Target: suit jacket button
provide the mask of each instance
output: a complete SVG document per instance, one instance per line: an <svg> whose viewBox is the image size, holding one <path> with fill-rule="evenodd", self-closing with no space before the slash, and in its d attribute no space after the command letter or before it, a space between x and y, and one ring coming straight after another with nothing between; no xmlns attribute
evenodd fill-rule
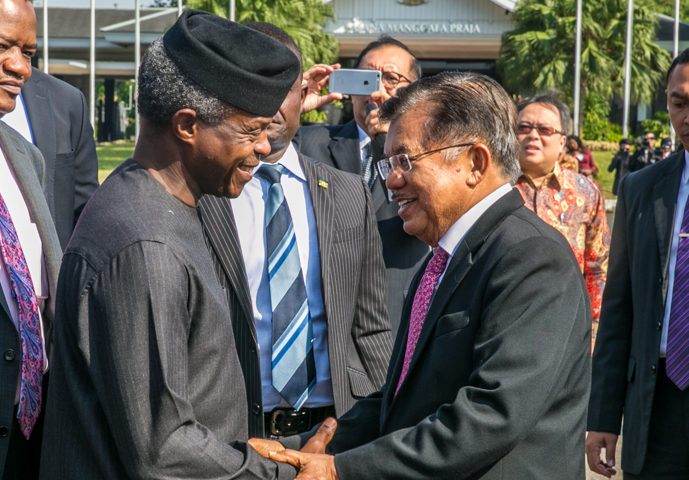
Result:
<svg viewBox="0 0 689 480"><path fill-rule="evenodd" d="M252 406L252 411L255 415L259 415L262 413L262 409L261 405L257 403L253 403Z"/></svg>
<svg viewBox="0 0 689 480"><path fill-rule="evenodd" d="M658 330L661 330L662 329L662 325L663 325L662 321L658 321L656 326Z"/></svg>
<svg viewBox="0 0 689 480"><path fill-rule="evenodd" d="M656 374L657 370L657 366L656 365L652 365L651 368L651 372L652 374Z"/></svg>
<svg viewBox="0 0 689 480"><path fill-rule="evenodd" d="M14 361L16 357L16 354L14 350L13 349L9 349L4 352L4 359L9 362Z"/></svg>
<svg viewBox="0 0 689 480"><path fill-rule="evenodd" d="M0 437L7 437L9 433L9 428L6 426L0 426Z"/></svg>

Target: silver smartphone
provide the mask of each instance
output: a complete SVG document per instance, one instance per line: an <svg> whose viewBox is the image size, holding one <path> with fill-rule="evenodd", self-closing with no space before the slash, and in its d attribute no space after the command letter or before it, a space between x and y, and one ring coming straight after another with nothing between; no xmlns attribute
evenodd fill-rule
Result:
<svg viewBox="0 0 689 480"><path fill-rule="evenodd" d="M340 93L348 95L361 95L368 96L372 93L380 89L381 79L381 72L377 70L349 69L337 69L332 72L329 77L329 92L334 93Z"/></svg>

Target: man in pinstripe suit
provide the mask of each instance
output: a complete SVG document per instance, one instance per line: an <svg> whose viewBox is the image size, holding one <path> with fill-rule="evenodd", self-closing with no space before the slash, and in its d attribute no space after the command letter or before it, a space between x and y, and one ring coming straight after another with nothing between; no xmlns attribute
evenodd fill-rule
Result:
<svg viewBox="0 0 689 480"><path fill-rule="evenodd" d="M269 184L256 173L238 198L231 200L207 196L200 201L200 212L218 275L228 295L236 341L246 383L250 435L276 437L306 431L326 417L345 413L358 398L362 398L377 390L383 382L391 350L391 335L385 307L384 272L380 241L367 188L361 178L311 161L298 154L291 141L298 127L303 92L301 76L296 81L270 125L268 137L273 151L262 161L267 164L279 164L284 169L280 181L292 217L313 327L313 347L317 377L315 385L302 407L296 409L271 385L271 321L275 319L266 264L267 237L264 225ZM249 26L277 39L299 56L298 48L287 34L272 24L257 23Z"/></svg>

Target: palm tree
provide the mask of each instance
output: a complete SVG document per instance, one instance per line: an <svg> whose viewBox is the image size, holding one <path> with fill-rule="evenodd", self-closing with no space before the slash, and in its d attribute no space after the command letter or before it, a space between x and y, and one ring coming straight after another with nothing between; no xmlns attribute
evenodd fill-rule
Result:
<svg viewBox="0 0 689 480"><path fill-rule="evenodd" d="M573 90L574 66L575 0L522 0L514 11L515 29L503 34L501 54L497 62L497 68L506 89L514 94L527 95L537 91L558 90L564 92L570 102ZM626 0L598 0L583 2L582 15L581 96L583 107L587 93L597 101L609 102L616 93L621 95L623 88L626 24ZM632 65L632 96L634 101L650 103L671 61L670 53L653 43L657 21L652 9L655 4L653 0L635 0L633 32Z"/></svg>
<svg viewBox="0 0 689 480"><path fill-rule="evenodd" d="M277 25L288 33L294 40L301 52L305 69L316 63L332 63L338 58L338 47L337 42L333 36L324 32L323 27L328 20L335 15L332 6L319 0L236 0L236 18L239 23L247 23L257 21L264 21ZM186 6L208 11L224 17L228 16L229 0L189 0Z"/></svg>

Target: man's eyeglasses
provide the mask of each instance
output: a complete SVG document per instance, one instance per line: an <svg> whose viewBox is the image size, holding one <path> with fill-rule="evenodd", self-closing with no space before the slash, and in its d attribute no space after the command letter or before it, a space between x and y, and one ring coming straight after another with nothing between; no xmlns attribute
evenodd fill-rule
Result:
<svg viewBox="0 0 689 480"><path fill-rule="evenodd" d="M565 132L556 130L554 127L546 125L536 125L528 123L519 123L517 126L517 133L521 135L526 135L530 134L532 130L536 129L538 133L541 137L549 137L555 134L565 135Z"/></svg>
<svg viewBox="0 0 689 480"><path fill-rule="evenodd" d="M477 142L473 142L469 143L464 143L442 147L410 156L406 154L397 154L387 158L382 159L377 162L378 171L382 179L385 180L388 178L392 171L399 168L403 172L408 172L412 170L412 162L424 156L452 148L467 147L475 144Z"/></svg>
<svg viewBox="0 0 689 480"><path fill-rule="evenodd" d="M382 72L381 80L384 87L391 90L397 88L400 83L404 83L408 84L413 82L403 75L396 72L389 71L391 72Z"/></svg>

